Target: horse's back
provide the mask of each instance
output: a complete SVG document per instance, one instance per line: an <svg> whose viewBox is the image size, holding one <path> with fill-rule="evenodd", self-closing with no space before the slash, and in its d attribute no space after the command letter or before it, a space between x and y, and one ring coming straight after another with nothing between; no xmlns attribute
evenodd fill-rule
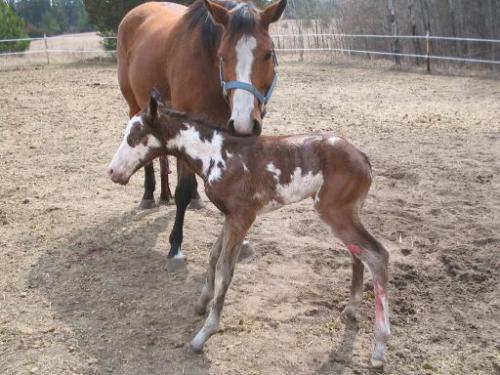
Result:
<svg viewBox="0 0 500 375"><path fill-rule="evenodd" d="M164 72L168 50L169 37L173 28L181 17L185 14L187 7L173 3L148 2L140 5L131 10L123 19L118 28L118 76L121 90L130 107L132 113L146 107L149 90L153 87L157 87L163 96L168 97L168 86Z"/></svg>

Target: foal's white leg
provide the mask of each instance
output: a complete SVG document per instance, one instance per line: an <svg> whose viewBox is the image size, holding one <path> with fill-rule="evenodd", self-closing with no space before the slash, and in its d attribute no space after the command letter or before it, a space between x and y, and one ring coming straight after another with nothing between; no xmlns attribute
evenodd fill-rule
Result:
<svg viewBox="0 0 500 375"><path fill-rule="evenodd" d="M242 242L249 228L255 217L250 220L246 218L242 221L231 220L227 218L224 227L224 232L221 253L217 262L215 274L214 295L209 314L202 328L190 343L191 349L195 352L201 352L206 341L212 335L218 330L222 309L226 293L232 279L235 265L237 261Z"/></svg>
<svg viewBox="0 0 500 375"><path fill-rule="evenodd" d="M387 273L388 263L388 252L381 246L377 246L378 251L370 251L358 245L351 244L347 246L349 251L356 257L358 257L367 267L372 275L375 298L374 304L375 310L375 344L371 360L373 368L379 368L383 367L385 361L386 343L391 333L389 318L389 310L387 296L387 289L388 277Z"/></svg>
<svg viewBox="0 0 500 375"><path fill-rule="evenodd" d="M215 274L217 262L219 258L222 247L223 236L224 232L222 232L216 242L213 246L210 254L206 280L202 290L202 292L195 307L196 314L201 315L205 314L207 305L213 297L214 290Z"/></svg>

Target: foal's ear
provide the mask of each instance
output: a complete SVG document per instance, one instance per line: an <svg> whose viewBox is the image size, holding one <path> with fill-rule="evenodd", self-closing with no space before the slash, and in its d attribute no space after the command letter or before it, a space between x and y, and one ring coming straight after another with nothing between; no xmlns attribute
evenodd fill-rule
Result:
<svg viewBox="0 0 500 375"><path fill-rule="evenodd" d="M148 107L146 112L148 119L152 122L158 118L158 109L159 103L161 100L158 92L156 89L152 89L150 93L150 98Z"/></svg>
<svg viewBox="0 0 500 375"><path fill-rule="evenodd" d="M204 0L205 5L207 8L211 16L216 23L220 24L225 27L228 25L229 21L229 11L225 8L214 1L212 0Z"/></svg>
<svg viewBox="0 0 500 375"><path fill-rule="evenodd" d="M261 12L261 19L265 26L266 26L279 20L285 9L287 4L287 0L279 0L274 3L264 8Z"/></svg>

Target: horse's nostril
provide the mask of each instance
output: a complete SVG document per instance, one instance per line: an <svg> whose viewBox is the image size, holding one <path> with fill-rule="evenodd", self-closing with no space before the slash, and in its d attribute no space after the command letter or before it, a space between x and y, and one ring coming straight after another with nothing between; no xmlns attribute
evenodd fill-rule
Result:
<svg viewBox="0 0 500 375"><path fill-rule="evenodd" d="M235 133L236 133L234 123L234 119L233 121L232 119L228 121L227 127L230 132Z"/></svg>
<svg viewBox="0 0 500 375"><path fill-rule="evenodd" d="M108 171L108 175L112 176L114 172L115 171L111 168L109 168Z"/></svg>
<svg viewBox="0 0 500 375"><path fill-rule="evenodd" d="M259 136L262 132L262 126L259 120L254 120L254 124L253 131L254 135L255 135Z"/></svg>

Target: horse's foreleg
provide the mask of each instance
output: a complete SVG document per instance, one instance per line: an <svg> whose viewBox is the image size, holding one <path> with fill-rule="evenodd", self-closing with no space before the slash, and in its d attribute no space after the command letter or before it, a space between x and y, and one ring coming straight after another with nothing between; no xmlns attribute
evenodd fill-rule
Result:
<svg viewBox="0 0 500 375"><path fill-rule="evenodd" d="M171 247L168 256L169 259L184 259L181 249L183 238L183 228L185 213L187 208L193 197L196 187L196 180L195 176L187 167L184 163L178 160L177 165L178 177L178 181L175 193L176 213L175 222L169 238L170 245Z"/></svg>
<svg viewBox="0 0 500 375"><path fill-rule="evenodd" d="M167 156L160 156L160 168L161 188L161 192L159 204L164 205L168 205L173 197L170 190L169 181L169 176L170 172L169 165L169 161Z"/></svg>
<svg viewBox="0 0 500 375"><path fill-rule="evenodd" d="M214 295L208 316L202 328L191 342L190 347L195 352L201 352L205 343L218 329L222 310L226 294L234 273L235 265L237 261L242 242L255 217L254 215L249 217L227 218L224 226L221 252L215 268Z"/></svg>
<svg viewBox="0 0 500 375"><path fill-rule="evenodd" d="M209 262L207 273L206 281L203 287L201 295L195 307L195 312L199 315L204 315L208 304L213 297L214 289L215 275L217 262L221 253L223 237L223 233L222 232L214 245L210 253Z"/></svg>
<svg viewBox="0 0 500 375"><path fill-rule="evenodd" d="M154 197L155 185L155 179L153 163L152 161L151 163L145 166L144 169L145 174L144 187L145 189L143 197L140 204L140 209L152 209L155 205Z"/></svg>

